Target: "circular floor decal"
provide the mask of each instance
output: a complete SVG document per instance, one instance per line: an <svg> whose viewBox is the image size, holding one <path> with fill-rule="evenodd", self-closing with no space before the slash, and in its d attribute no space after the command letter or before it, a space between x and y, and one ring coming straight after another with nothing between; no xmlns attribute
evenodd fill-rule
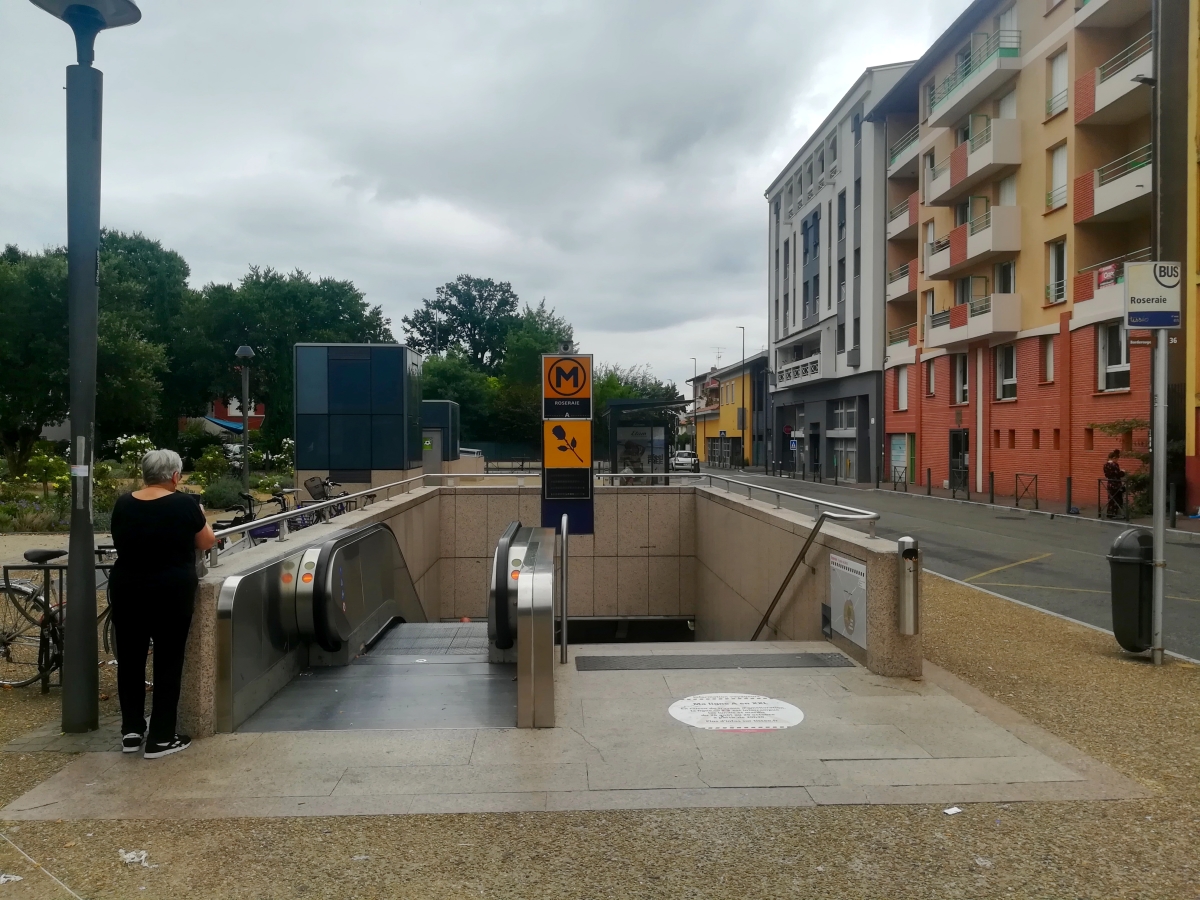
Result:
<svg viewBox="0 0 1200 900"><path fill-rule="evenodd" d="M670 714L678 720L694 727L709 730L748 732L777 730L799 725L805 716L800 709L784 701L757 695L733 693L713 693L691 696L675 702L669 707Z"/></svg>

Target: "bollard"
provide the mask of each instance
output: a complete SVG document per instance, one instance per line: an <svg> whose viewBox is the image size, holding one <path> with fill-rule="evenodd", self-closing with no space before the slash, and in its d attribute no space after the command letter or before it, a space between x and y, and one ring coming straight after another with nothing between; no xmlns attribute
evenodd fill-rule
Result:
<svg viewBox="0 0 1200 900"><path fill-rule="evenodd" d="M277 541L283 542L288 540L288 519L282 519L279 524L279 533L278 531Z"/></svg>
<svg viewBox="0 0 1200 900"><path fill-rule="evenodd" d="M1168 487L1169 491L1169 496L1168 505L1170 526L1173 530L1177 527L1176 504L1176 484L1172 482Z"/></svg>
<svg viewBox="0 0 1200 900"><path fill-rule="evenodd" d="M994 483L994 471L989 471L989 504L993 505L995 504Z"/></svg>
<svg viewBox="0 0 1200 900"><path fill-rule="evenodd" d="M931 496L932 482L931 472L931 468L927 468L926 473L926 478L927 496Z"/></svg>
<svg viewBox="0 0 1200 900"><path fill-rule="evenodd" d="M920 631L920 599L921 561L917 539L910 537L903 537L898 540L898 630L901 635L917 635Z"/></svg>
<svg viewBox="0 0 1200 900"><path fill-rule="evenodd" d="M219 544L214 544L207 553L208 559L207 566L211 569L219 566Z"/></svg>
<svg viewBox="0 0 1200 900"><path fill-rule="evenodd" d="M1071 515L1072 505L1072 476L1066 476L1066 513Z"/></svg>

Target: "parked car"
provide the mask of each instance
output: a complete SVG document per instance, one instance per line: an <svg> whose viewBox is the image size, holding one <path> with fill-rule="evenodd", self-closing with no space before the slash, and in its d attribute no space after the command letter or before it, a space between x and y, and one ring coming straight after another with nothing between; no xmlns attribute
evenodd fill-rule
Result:
<svg viewBox="0 0 1200 900"><path fill-rule="evenodd" d="M670 460L670 471L685 471L700 472L700 462L697 455L694 451L682 450L675 453Z"/></svg>

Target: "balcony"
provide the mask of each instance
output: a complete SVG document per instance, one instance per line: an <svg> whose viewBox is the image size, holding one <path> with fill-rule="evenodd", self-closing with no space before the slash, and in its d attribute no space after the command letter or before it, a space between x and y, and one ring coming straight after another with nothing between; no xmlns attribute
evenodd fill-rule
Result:
<svg viewBox="0 0 1200 900"><path fill-rule="evenodd" d="M1100 263L1081 269L1074 279L1071 329L1086 325L1124 316L1125 296L1125 263L1149 260L1152 254L1151 247L1146 247Z"/></svg>
<svg viewBox="0 0 1200 900"><path fill-rule="evenodd" d="M911 299L915 294L917 289L918 261L915 259L887 273L886 301L891 302Z"/></svg>
<svg viewBox="0 0 1200 900"><path fill-rule="evenodd" d="M777 375L777 386L782 387L788 387L818 379L820 375L820 355L819 354L793 362L779 368Z"/></svg>
<svg viewBox="0 0 1200 900"><path fill-rule="evenodd" d="M994 119L978 134L959 145L941 165L929 171L926 186L926 205L951 205L978 184L994 178L1001 170L1021 164L1021 140L1020 121L1012 119Z"/></svg>
<svg viewBox="0 0 1200 900"><path fill-rule="evenodd" d="M944 237L929 243L926 248L925 275L927 279L949 279L967 268L1003 255L1010 255L1020 250L1020 207L994 206L989 211L958 227Z"/></svg>
<svg viewBox="0 0 1200 900"><path fill-rule="evenodd" d="M994 294L987 297L979 298L929 316L925 339L926 348L962 346L971 341L986 339L1002 340L1015 336L1020 329L1021 307L1021 298L1019 294Z"/></svg>
<svg viewBox="0 0 1200 900"><path fill-rule="evenodd" d="M903 135L889 148L887 174L889 178L896 177L915 177L917 173L917 168L919 137L919 123Z"/></svg>
<svg viewBox="0 0 1200 900"><path fill-rule="evenodd" d="M917 342L917 323L915 323L888 331L888 344L885 356L885 367L891 367L896 365L911 364L915 361L915 354Z"/></svg>
<svg viewBox="0 0 1200 900"><path fill-rule="evenodd" d="M1074 184L1074 223L1123 222L1150 215L1153 174L1152 146L1146 145L1099 168L1078 176Z"/></svg>
<svg viewBox="0 0 1200 900"><path fill-rule="evenodd" d="M995 32L936 87L930 98L928 124L932 127L952 126L990 97L1004 84L1015 77L1021 66L1020 51L1020 32L1004 30Z"/></svg>
<svg viewBox="0 0 1200 900"><path fill-rule="evenodd" d="M1077 2L1077 28L1125 28L1150 15L1150 0L1085 0L1081 3Z"/></svg>
<svg viewBox="0 0 1200 900"><path fill-rule="evenodd" d="M899 344L915 345L917 340L916 334L917 326L916 322L893 329L888 332L888 347Z"/></svg>
<svg viewBox="0 0 1200 900"><path fill-rule="evenodd" d="M1138 76L1153 77L1154 63L1152 35L1146 34L1102 65L1081 75L1075 82L1075 124L1126 124L1149 115L1151 111L1151 88L1133 79Z"/></svg>
<svg viewBox="0 0 1200 900"><path fill-rule="evenodd" d="M916 237L920 202L919 192L913 192L909 197L892 207L888 212L887 233L887 239L894 240L912 239Z"/></svg>

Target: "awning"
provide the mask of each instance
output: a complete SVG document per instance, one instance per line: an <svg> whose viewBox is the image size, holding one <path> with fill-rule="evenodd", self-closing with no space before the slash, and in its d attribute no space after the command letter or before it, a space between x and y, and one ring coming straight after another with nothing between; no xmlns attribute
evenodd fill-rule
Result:
<svg viewBox="0 0 1200 900"><path fill-rule="evenodd" d="M206 420L224 429L236 434L241 434L243 429L242 423L224 420L211 416L204 416Z"/></svg>

